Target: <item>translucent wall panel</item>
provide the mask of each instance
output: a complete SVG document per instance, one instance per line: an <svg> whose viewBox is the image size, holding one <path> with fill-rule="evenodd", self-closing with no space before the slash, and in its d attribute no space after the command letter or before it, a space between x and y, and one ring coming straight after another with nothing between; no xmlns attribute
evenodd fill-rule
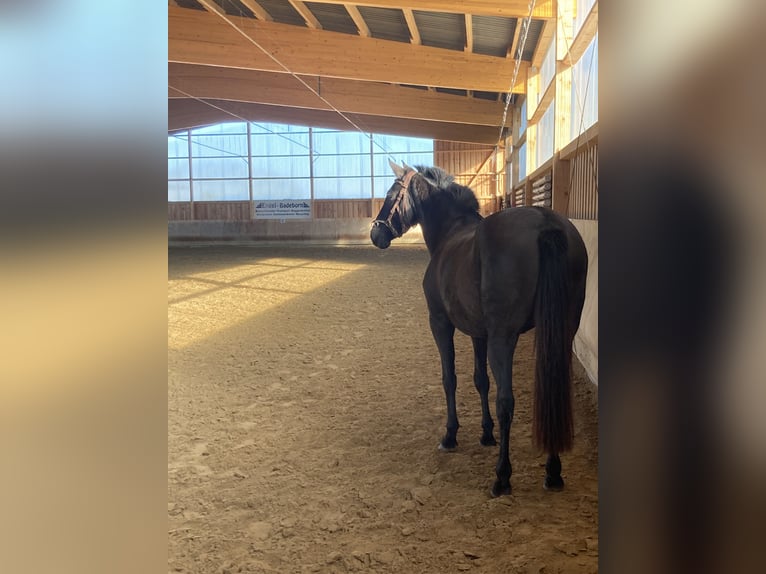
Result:
<svg viewBox="0 0 766 574"><path fill-rule="evenodd" d="M319 155L314 162L314 177L353 176L371 176L370 154L368 153L364 155Z"/></svg>
<svg viewBox="0 0 766 574"><path fill-rule="evenodd" d="M188 202L190 199L190 184L188 180L184 181L168 181L168 202L180 202L184 201Z"/></svg>
<svg viewBox="0 0 766 574"><path fill-rule="evenodd" d="M189 162L188 158L175 159L168 157L168 180L179 179L189 179Z"/></svg>
<svg viewBox="0 0 766 574"><path fill-rule="evenodd" d="M519 180L523 180L527 174L527 147L525 142L518 150L519 174Z"/></svg>
<svg viewBox="0 0 766 574"><path fill-rule="evenodd" d="M245 157L218 157L216 158L192 158L192 171L194 180L201 179L218 178L222 179L229 178L248 178L248 167Z"/></svg>
<svg viewBox="0 0 766 574"><path fill-rule="evenodd" d="M172 136L168 136L168 158L177 158L188 157L188 135L185 131L183 134L176 134Z"/></svg>
<svg viewBox="0 0 766 574"><path fill-rule="evenodd" d="M579 31L591 8L595 4L595 0L576 0L576 12L574 22L574 27L575 35Z"/></svg>
<svg viewBox="0 0 766 574"><path fill-rule="evenodd" d="M220 180L198 180L194 179L194 201L220 201L249 200L249 188L247 179L241 180L222 179Z"/></svg>
<svg viewBox="0 0 766 574"><path fill-rule="evenodd" d="M573 139L593 124L598 121L598 34L594 39L581 58L572 68L572 92L571 103L572 107L571 120L571 131Z"/></svg>
<svg viewBox="0 0 766 574"><path fill-rule="evenodd" d="M556 40L554 36L541 64L539 80L538 101L540 100L549 84L554 78L556 70Z"/></svg>
<svg viewBox="0 0 766 574"><path fill-rule="evenodd" d="M369 154L370 146L369 136L358 132L344 132L324 130L314 130L313 134L314 142L314 151L319 155L346 154Z"/></svg>
<svg viewBox="0 0 766 574"><path fill-rule="evenodd" d="M371 179L368 177L347 177L345 178L316 178L314 184L315 199L358 199L371 197Z"/></svg>
<svg viewBox="0 0 766 574"><path fill-rule="evenodd" d="M248 142L248 124L235 122L201 128L168 136L168 160L169 202L188 197L189 182L182 184L175 181L193 177L194 201L239 200L247 199L251 182L254 199L311 199L311 170L313 165L315 198L366 199L372 197L372 170L380 179L375 195L381 196L391 185L393 175L388 164L389 153L399 164L403 161L411 165L433 165L433 140L392 135L373 135L375 155L370 157L370 134L317 128L260 122L249 124L250 137ZM189 136L192 142L191 175L188 166Z"/></svg>
<svg viewBox="0 0 766 574"><path fill-rule="evenodd" d="M539 166L552 157L554 146L554 110L555 106L551 104L541 118L538 124L537 135L537 144L536 149L537 155L535 167Z"/></svg>
<svg viewBox="0 0 766 574"><path fill-rule="evenodd" d="M308 155L300 155L298 156L279 156L271 157L267 156L253 157L251 161L252 165L252 173L254 178L308 178L310 175L310 159Z"/></svg>
<svg viewBox="0 0 766 574"><path fill-rule="evenodd" d="M302 199L311 199L310 181L307 177L306 179L253 179L252 183L254 200Z"/></svg>

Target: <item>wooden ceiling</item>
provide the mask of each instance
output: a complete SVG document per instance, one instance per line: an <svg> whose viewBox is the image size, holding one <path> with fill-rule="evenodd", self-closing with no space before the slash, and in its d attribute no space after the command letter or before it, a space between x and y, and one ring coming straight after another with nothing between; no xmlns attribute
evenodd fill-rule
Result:
<svg viewBox="0 0 766 574"><path fill-rule="evenodd" d="M489 144L496 143L503 114L504 98L512 80L522 24L529 11L527 0L418 0L379 0L345 3L316 0L308 3L296 0L169 0L169 62L169 132L229 120L271 121L343 129L355 129L348 119L363 130ZM553 0L539 0L536 4L513 93L523 93L528 66L541 58L537 46L552 33Z"/></svg>

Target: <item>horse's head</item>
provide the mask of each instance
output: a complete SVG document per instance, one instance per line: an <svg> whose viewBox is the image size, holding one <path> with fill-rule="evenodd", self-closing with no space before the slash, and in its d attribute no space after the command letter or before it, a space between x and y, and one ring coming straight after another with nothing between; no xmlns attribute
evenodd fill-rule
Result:
<svg viewBox="0 0 766 574"><path fill-rule="evenodd" d="M418 211L416 207L416 198L410 188L412 177L418 172L405 164L401 167L389 160L390 165L396 176L396 180L388 191L386 198L380 211L372 224L370 235L373 244L382 249L386 249L393 239L400 237L414 225L418 222Z"/></svg>

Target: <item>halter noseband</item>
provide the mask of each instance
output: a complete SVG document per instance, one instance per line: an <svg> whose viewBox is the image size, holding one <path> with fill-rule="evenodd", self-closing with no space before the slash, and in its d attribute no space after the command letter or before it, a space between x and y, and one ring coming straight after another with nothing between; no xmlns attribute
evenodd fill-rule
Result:
<svg viewBox="0 0 766 574"><path fill-rule="evenodd" d="M377 219L372 222L372 225L381 224L387 227L395 239L403 235L395 229L392 224L393 216L397 213L406 193L407 193L412 177L418 172L414 171L408 171L402 178L398 178L395 182L400 188L397 196L385 220Z"/></svg>

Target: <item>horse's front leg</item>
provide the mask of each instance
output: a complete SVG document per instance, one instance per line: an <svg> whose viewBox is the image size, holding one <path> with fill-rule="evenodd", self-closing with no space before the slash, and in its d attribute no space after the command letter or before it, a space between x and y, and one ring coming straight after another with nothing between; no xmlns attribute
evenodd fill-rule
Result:
<svg viewBox="0 0 766 574"><path fill-rule="evenodd" d="M432 315L430 317L430 327L441 357L442 381L446 397L447 407L447 416L446 433L439 445L439 449L450 451L455 449L457 445L456 437L459 426L456 408L456 387L457 383L455 371L454 332L456 327L445 317Z"/></svg>
<svg viewBox="0 0 766 574"><path fill-rule="evenodd" d="M487 340L482 338L473 337L474 361L474 384L480 396L482 416L482 427L483 431L480 443L486 446L496 445L497 443L493 434L494 423L489 410L488 395L490 383L487 371Z"/></svg>

